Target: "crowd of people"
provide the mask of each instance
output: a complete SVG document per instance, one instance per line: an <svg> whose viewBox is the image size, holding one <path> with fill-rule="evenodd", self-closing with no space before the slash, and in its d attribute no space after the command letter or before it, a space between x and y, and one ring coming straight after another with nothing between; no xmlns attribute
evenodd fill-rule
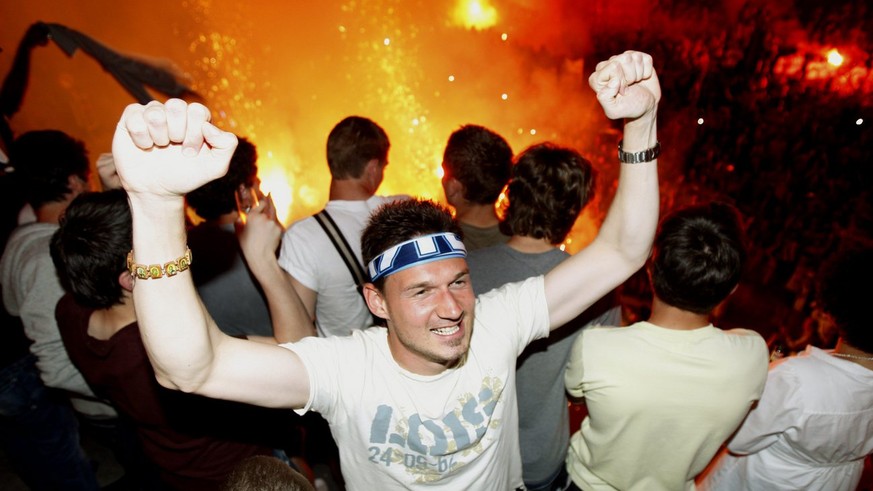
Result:
<svg viewBox="0 0 873 491"><path fill-rule="evenodd" d="M592 63L629 43L666 62L659 69L666 101L661 141L673 152L665 170L672 181L661 189L665 210L684 203L715 198L733 202L744 214L750 248L749 267L743 282L773 300L772 326L760 325L764 337L773 339L772 346L800 345L812 335L816 345L832 348L837 338L809 331L816 313L813 291L822 262L837 250L857 244L873 245L873 171L862 164L873 151L872 98L873 86L873 39L868 28L869 3L842 1L826 4L797 0L783 5L756 1L699 3L680 0L661 0L653 10L649 27L626 35L596 34L596 50L585 60ZM628 300L644 311L652 292L629 285ZM826 59L831 48L838 48L847 57L842 67L831 66ZM815 66L825 66L830 71L814 74Z"/></svg>
<svg viewBox="0 0 873 491"><path fill-rule="evenodd" d="M515 153L498 133L471 123L449 134L443 158L445 205L413 196L378 196L391 144L385 131L372 119L353 115L337 123L327 136L330 199L320 213L282 228L269 195L243 206L235 193L258 188L256 144L212 125L207 107L177 99L127 107L119 120L111 157L101 160L101 191L89 190L89 153L76 138L54 130L28 132L8 140L3 240L0 272L5 320L0 335L0 440L16 471L31 489L99 489L78 433L83 425L102 435L126 471L114 489L503 489L552 490L631 489L857 489L870 484L863 472L873 448L873 341L861 318L865 289L850 286L872 274L869 193L862 193L866 174L845 164L870 149L836 127L784 115L813 101L843 115L849 103L824 89L782 90L795 81L740 77L738 65L775 66L759 24L750 26L722 44L723 52L745 52L732 64L703 60L704 44L681 51L695 70L666 69L656 77L653 57L635 50L602 59L588 81L607 119L623 123L618 158L593 155L591 161L569 148L546 142ZM770 332L720 328L721 309L743 280L785 291L796 315ZM558 248L594 194L601 165L618 167L613 197L594 241L573 256ZM661 96L708 113L683 148L675 120L658 121ZM658 184L661 145L689 152L679 180ZM567 394L584 402L587 414L578 429L570 425ZM642 38L659 60L670 46ZM836 209L852 210L842 222L828 215Z"/></svg>

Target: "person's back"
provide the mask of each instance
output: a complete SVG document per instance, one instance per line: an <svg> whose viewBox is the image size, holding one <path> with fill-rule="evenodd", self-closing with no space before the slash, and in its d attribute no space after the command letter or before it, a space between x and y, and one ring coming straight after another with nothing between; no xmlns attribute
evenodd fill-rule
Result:
<svg viewBox="0 0 873 491"><path fill-rule="evenodd" d="M82 490L96 489L98 484L89 460L80 447L76 417L66 397L46 387L36 366L36 357L29 351L32 341L27 338L21 318L8 312L4 304L0 303L0 379L0 445L5 452L11 468L31 489L59 489ZM4 165L0 172L0 199L2 203L0 222L0 249L5 249L10 234L18 225L19 212L24 204L24 193L13 167Z"/></svg>
<svg viewBox="0 0 873 491"><path fill-rule="evenodd" d="M236 403L204 398L162 388L157 382L142 341L130 293L134 282L125 261L131 246L131 219L126 194L122 189L107 192L83 194L70 205L52 241L52 256L68 294L57 304L57 317L63 340L70 357L97 393L107 398L133 422L145 454L159 469L160 479L175 490L215 490L236 463L249 456L270 453L268 448L250 443L242 437L245 411Z"/></svg>
<svg viewBox="0 0 873 491"><path fill-rule="evenodd" d="M442 186L448 203L453 207L462 231L465 244L469 251L504 243L509 239L509 235L501 231L495 205L510 175L512 164L512 151L508 143L500 135L485 127L470 124L463 126L451 134L444 150L442 166L443 171Z"/></svg>
<svg viewBox="0 0 873 491"><path fill-rule="evenodd" d="M357 116L350 116L337 123L329 134L327 142L327 160L331 175L329 200L324 209L348 245L349 259L358 263L347 266L345 259L315 217L307 217L292 224L282 238L279 264L290 276L296 292L304 302L316 325L319 336L343 336L372 325L373 319L363 300L350 267L362 267L360 236L372 212L384 204L406 196L380 196L375 194L383 179L384 170L388 163L389 140L384 130L372 120Z"/></svg>
<svg viewBox="0 0 873 491"><path fill-rule="evenodd" d="M651 319L620 329L594 328L584 331L575 341L564 379L569 394L585 398L589 414L572 438L566 465L577 488L660 490L693 489L693 481L741 421L763 389L768 355L765 341L755 332L739 329L723 331L709 323L710 312L729 295L740 279L744 255L741 226L735 208L713 203L679 210L664 219L657 235L649 269L654 295Z"/></svg>
<svg viewBox="0 0 873 491"><path fill-rule="evenodd" d="M873 453L873 342L865 305L866 295L856 284L873 274L873 249L839 255L827 264L818 292L824 309L834 320L840 331L840 339L835 350L824 350L809 345L801 354L776 361L771 366L764 392L759 402L727 445L729 452L724 452L698 485L700 490L771 490L850 491L857 489L862 474L864 459Z"/></svg>
<svg viewBox="0 0 873 491"><path fill-rule="evenodd" d="M508 203L500 227L510 238L507 243L479 249L469 253L468 262L474 282L474 292L478 295L511 282L515 282L546 273L570 255L557 247L567 236L580 212L593 196L594 171L590 163L575 151L548 144L540 144L527 149L518 156L507 191ZM519 441L521 449L524 483L529 490L549 489L567 482L564 463L569 439L569 415L562 374L570 348L577 334L589 321L596 325L618 325L620 312L606 298L590 308L580 317L551 333L549 337L531 343L518 358L516 371L519 418Z"/></svg>
<svg viewBox="0 0 873 491"><path fill-rule="evenodd" d="M59 218L73 198L88 188L89 163L84 144L57 130L44 130L25 133L16 139L11 150L11 157L20 176L28 202L36 213L37 221L21 225L12 232L0 261L0 277L4 305L9 313L21 318L27 336L32 342L30 350L37 358L37 367L46 386L67 391L72 394L71 400L77 411L90 417L101 418L115 417L114 409L94 399L92 392L65 352L54 316L54 309L63 292L49 254L49 243Z"/></svg>
<svg viewBox="0 0 873 491"><path fill-rule="evenodd" d="M205 306L222 330L230 335L271 337L273 333L267 302L260 287L250 271L240 249L234 223L239 218L234 191L241 186L257 187L257 152L253 143L240 137L240 143L235 151L226 175L190 192L186 197L187 203L204 221L191 229L188 235L193 257L197 258L191 269L194 281Z"/></svg>

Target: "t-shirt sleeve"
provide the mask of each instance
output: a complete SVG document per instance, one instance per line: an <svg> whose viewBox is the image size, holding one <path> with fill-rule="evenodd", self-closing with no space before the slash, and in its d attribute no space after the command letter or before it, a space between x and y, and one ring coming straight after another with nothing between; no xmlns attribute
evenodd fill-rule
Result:
<svg viewBox="0 0 873 491"><path fill-rule="evenodd" d="M583 359L582 354L584 338L587 331L584 331L576 337L570 352L564 374L564 381L566 390L568 394L575 398L580 398L584 396L584 392L582 382L584 374Z"/></svg>
<svg viewBox="0 0 873 491"><path fill-rule="evenodd" d="M355 336L325 338L306 337L294 343L286 343L279 346L295 352L300 358L305 367L310 386L309 399L302 409L294 410L301 415L311 410L319 413L329 421L333 419L337 410L341 407L342 390L347 388L352 390L356 387L361 387L364 381L358 378L363 375L359 367L364 366L363 360L357 353L361 350L355 350L353 345L363 342Z"/></svg>
<svg viewBox="0 0 873 491"><path fill-rule="evenodd" d="M306 240L306 225L302 222L298 222L290 227L285 233L281 241L280 252L278 262L281 268L291 275L304 286L314 291L318 291L318 273L317 268L318 262L310 249L311 240Z"/></svg>
<svg viewBox="0 0 873 491"><path fill-rule="evenodd" d="M751 410L740 428L728 444L728 449L734 454L748 454L757 452L773 444L781 434L793 426L801 409L798 397L799 380L794 372L790 369L790 365L780 363L772 368L768 375L763 393L755 408Z"/></svg>
<svg viewBox="0 0 873 491"><path fill-rule="evenodd" d="M516 357L520 355L526 346L534 340L549 336L549 321L548 308L545 298L543 276L535 276L520 282L508 283L477 298L477 320L483 328L496 330L495 335L507 339L515 345Z"/></svg>

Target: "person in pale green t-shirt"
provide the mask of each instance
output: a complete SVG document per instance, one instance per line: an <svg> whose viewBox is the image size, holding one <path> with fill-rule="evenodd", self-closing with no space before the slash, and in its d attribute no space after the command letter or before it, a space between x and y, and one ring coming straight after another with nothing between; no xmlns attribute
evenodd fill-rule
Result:
<svg viewBox="0 0 873 491"><path fill-rule="evenodd" d="M694 490L694 480L742 420L762 392L767 372L768 354L765 340L757 333L739 328L724 332L710 324L710 314L738 286L745 255L741 222L735 207L719 203L684 208L665 218L656 236L648 271L653 288L652 314L648 322L640 322L625 328L592 328L583 332L574 343L565 375L565 387L573 397L585 397L589 414L571 440L566 466L573 482L569 490Z"/></svg>

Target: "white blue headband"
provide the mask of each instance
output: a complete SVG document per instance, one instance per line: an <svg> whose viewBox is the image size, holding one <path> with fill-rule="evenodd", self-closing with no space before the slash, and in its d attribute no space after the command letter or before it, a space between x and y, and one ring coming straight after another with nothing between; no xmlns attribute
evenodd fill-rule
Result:
<svg viewBox="0 0 873 491"><path fill-rule="evenodd" d="M389 248L369 262L368 267L371 283L375 281L413 266L439 260L451 258L466 258L466 249L459 236L453 233L438 233L419 237L398 244Z"/></svg>

